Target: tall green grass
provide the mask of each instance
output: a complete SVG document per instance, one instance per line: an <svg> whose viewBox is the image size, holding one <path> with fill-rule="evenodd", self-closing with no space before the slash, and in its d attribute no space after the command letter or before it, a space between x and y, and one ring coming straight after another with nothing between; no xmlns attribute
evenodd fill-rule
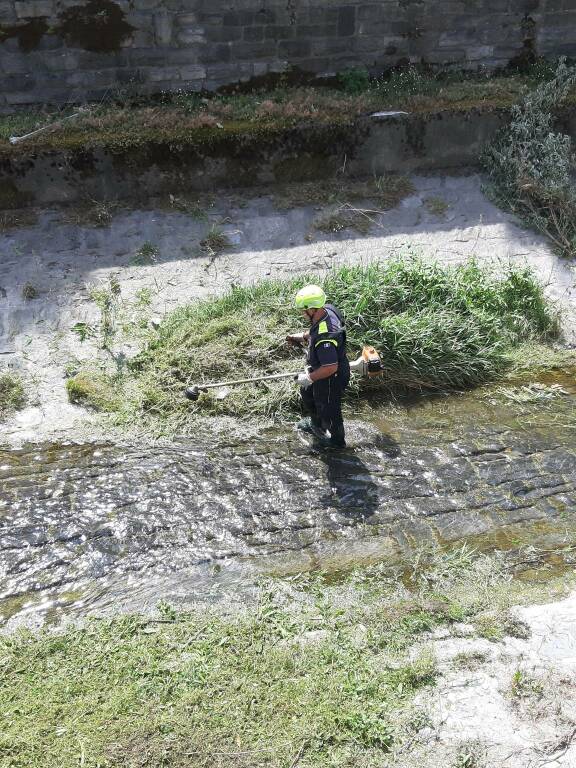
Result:
<svg viewBox="0 0 576 768"><path fill-rule="evenodd" d="M382 354L386 374L375 385L386 393L418 389L446 389L471 387L496 377L506 368L509 350L523 342L550 339L558 333L557 319L543 297L542 289L528 268L509 267L498 278L491 267L483 268L475 261L451 268L408 255L382 263L341 267L323 278L311 275L289 280L267 280L247 287L235 286L220 297L192 303L168 315L147 347L131 364L129 375L121 384L120 418L189 418L193 413L281 416L295 408L299 395L291 381L233 388L223 400L213 393L202 395L197 405L184 400L182 392L186 385L302 369L303 353L289 349L283 340L287 333L305 327L301 316L293 308L294 295L301 286L311 281L322 282L329 298L346 316L350 357L356 357L365 343L376 346ZM358 393L363 390L356 385L352 391Z"/></svg>

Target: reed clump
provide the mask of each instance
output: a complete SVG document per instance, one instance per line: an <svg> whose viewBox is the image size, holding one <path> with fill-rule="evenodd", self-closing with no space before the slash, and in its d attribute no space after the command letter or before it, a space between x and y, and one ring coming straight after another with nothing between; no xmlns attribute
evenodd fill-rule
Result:
<svg viewBox="0 0 576 768"><path fill-rule="evenodd" d="M416 390L447 390L471 387L496 378L509 366L511 352L525 342L547 342L558 334L558 320L553 309L546 303L542 288L528 268L507 267L498 276L492 267L482 267L475 261L449 268L408 254L383 263L340 267L323 277L308 275L288 280L265 280L249 286L234 286L220 297L197 301L171 312L151 335L146 346L114 384L116 396L111 402L119 420L130 424L151 419L182 426L199 414L278 418L289 415L298 404L298 392L291 381L231 388L225 398L214 391L202 395L195 405L182 397L185 385L301 370L304 363L302 352L288 348L283 339L287 333L303 327L302 319L292 306L296 290L311 281L322 283L330 300L345 313L350 357L356 357L365 343L375 346L382 354L385 370L383 378L354 384L350 392L358 396L367 389L387 395Z"/></svg>

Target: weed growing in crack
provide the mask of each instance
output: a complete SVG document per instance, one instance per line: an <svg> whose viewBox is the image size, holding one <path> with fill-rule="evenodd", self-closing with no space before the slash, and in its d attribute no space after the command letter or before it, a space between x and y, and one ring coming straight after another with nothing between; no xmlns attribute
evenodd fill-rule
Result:
<svg viewBox="0 0 576 768"><path fill-rule="evenodd" d="M160 255L159 249L155 245L148 241L146 241L138 250L130 263L134 266L147 266L156 263Z"/></svg>
<svg viewBox="0 0 576 768"><path fill-rule="evenodd" d="M231 242L227 234L223 232L221 228L215 225L214 224L200 243L202 249L210 255L215 255L230 247Z"/></svg>
<svg viewBox="0 0 576 768"><path fill-rule="evenodd" d="M444 217L450 206L446 201L439 197L432 196L424 199L424 205L428 212L439 217Z"/></svg>
<svg viewBox="0 0 576 768"><path fill-rule="evenodd" d="M543 695L544 687L542 681L535 676L519 668L514 671L510 685L510 696L514 699L535 698L539 698Z"/></svg>
<svg viewBox="0 0 576 768"><path fill-rule="evenodd" d="M486 747L480 742L476 740L464 741L458 746L455 759L453 764L453 768L484 768L486 764Z"/></svg>
<svg viewBox="0 0 576 768"><path fill-rule="evenodd" d="M37 288L31 283L27 282L24 286L22 290L22 297L26 300L32 300L38 298L39 293Z"/></svg>
<svg viewBox="0 0 576 768"><path fill-rule="evenodd" d="M370 213L344 206L334 211L323 214L314 221L313 225L316 229L325 233L336 233L351 229L365 235L369 232L373 224L373 220Z"/></svg>

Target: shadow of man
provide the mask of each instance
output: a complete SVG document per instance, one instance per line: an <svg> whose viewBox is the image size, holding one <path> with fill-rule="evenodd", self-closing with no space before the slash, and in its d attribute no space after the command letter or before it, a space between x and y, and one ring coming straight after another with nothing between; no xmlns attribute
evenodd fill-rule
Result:
<svg viewBox="0 0 576 768"><path fill-rule="evenodd" d="M360 522L366 520L379 508L379 487L373 478L369 469L356 450L349 448L334 452L324 451L319 454L321 461L327 466L327 478L331 491L321 497L322 504L333 507L352 521ZM391 458L401 455L398 443L390 437L385 435L381 435L373 442L373 447Z"/></svg>

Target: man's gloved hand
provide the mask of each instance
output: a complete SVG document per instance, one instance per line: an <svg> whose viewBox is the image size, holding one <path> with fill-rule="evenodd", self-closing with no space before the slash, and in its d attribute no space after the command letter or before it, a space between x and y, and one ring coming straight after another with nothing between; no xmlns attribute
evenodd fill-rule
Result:
<svg viewBox="0 0 576 768"><path fill-rule="evenodd" d="M313 383L312 379L311 379L308 371L298 374L297 382L299 386L305 389L311 386Z"/></svg>
<svg viewBox="0 0 576 768"><path fill-rule="evenodd" d="M299 333L297 334L290 334L286 336L287 343L291 346L300 346L305 342L305 337L303 333Z"/></svg>

